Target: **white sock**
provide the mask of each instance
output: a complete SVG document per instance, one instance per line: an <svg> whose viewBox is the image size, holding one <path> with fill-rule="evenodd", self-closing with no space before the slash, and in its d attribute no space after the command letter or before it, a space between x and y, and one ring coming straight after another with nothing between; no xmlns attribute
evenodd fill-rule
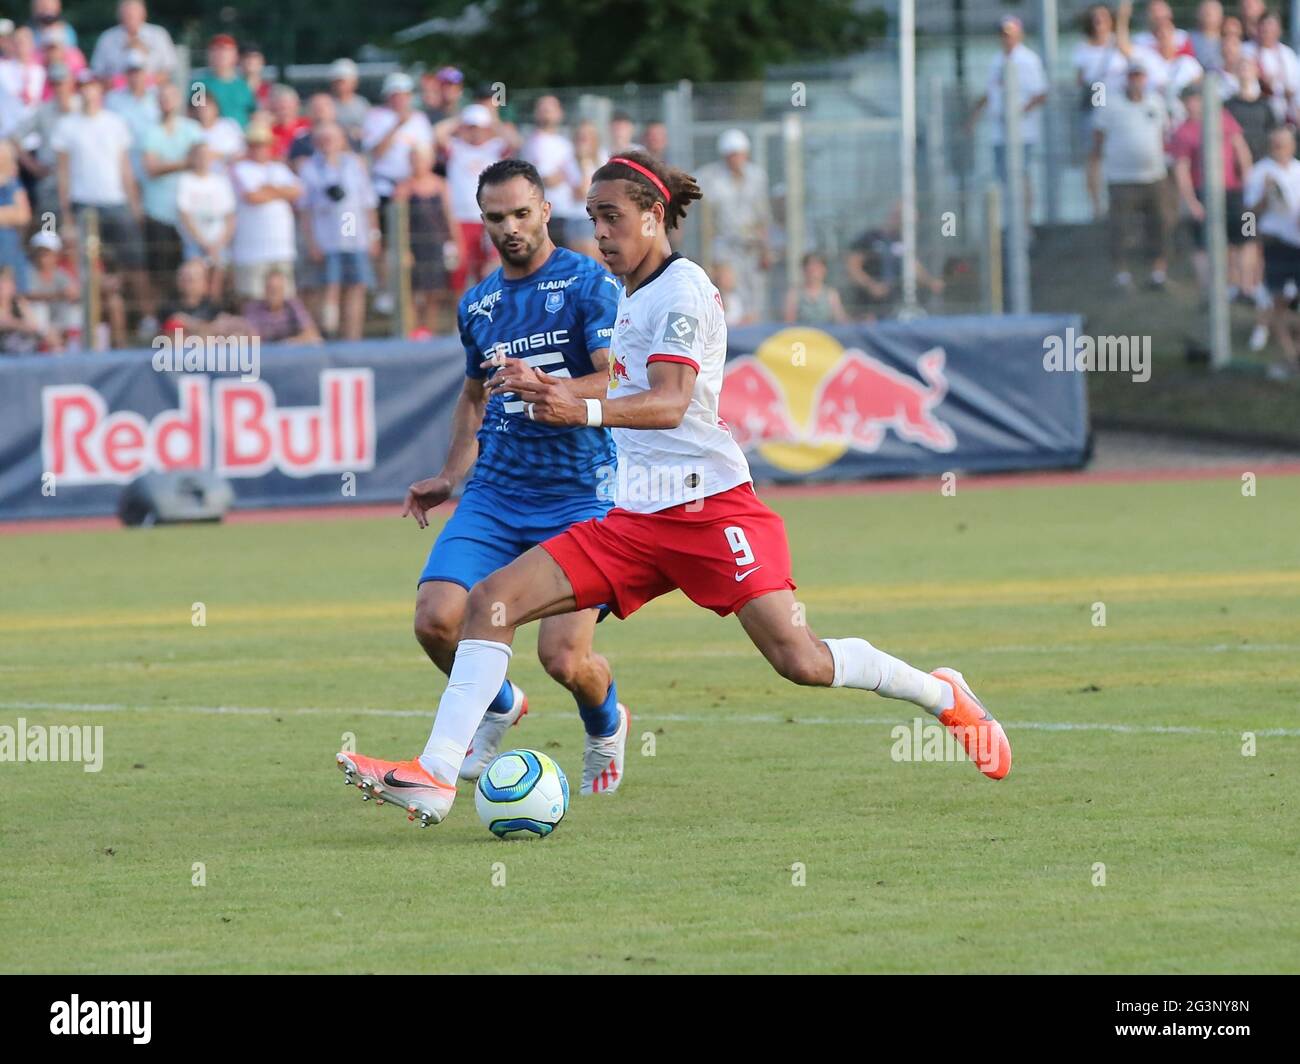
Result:
<svg viewBox="0 0 1300 1064"><path fill-rule="evenodd" d="M464 639L459 642L446 688L440 700L431 734L419 761L426 771L447 783L455 785L469 744L489 705L503 684L512 651L508 644L486 640Z"/></svg>
<svg viewBox="0 0 1300 1064"><path fill-rule="evenodd" d="M910 701L935 715L953 705L953 692L949 684L875 648L865 640L857 638L823 639L832 656L836 673L831 686L871 690L887 697Z"/></svg>

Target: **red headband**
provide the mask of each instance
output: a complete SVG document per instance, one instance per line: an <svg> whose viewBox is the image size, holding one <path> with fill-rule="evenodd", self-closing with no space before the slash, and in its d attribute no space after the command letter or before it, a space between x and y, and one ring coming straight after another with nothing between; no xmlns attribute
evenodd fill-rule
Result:
<svg viewBox="0 0 1300 1064"><path fill-rule="evenodd" d="M655 175L652 171L632 160L620 156L610 158L607 162L622 164L638 172L647 178L663 196L666 202L671 201L670 193L660 178Z"/></svg>

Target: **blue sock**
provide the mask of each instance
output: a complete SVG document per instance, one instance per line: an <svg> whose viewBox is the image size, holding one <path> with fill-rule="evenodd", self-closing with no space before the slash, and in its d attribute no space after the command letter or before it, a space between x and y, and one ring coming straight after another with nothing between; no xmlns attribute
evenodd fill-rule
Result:
<svg viewBox="0 0 1300 1064"><path fill-rule="evenodd" d="M489 705L487 711L502 714L507 713L512 709L514 702L514 692L510 681L506 678L496 696Z"/></svg>
<svg viewBox="0 0 1300 1064"><path fill-rule="evenodd" d="M617 706L616 684L612 680L604 702L597 706L585 706L578 701L578 709L587 734L593 737L608 737L616 732L620 724Z"/></svg>

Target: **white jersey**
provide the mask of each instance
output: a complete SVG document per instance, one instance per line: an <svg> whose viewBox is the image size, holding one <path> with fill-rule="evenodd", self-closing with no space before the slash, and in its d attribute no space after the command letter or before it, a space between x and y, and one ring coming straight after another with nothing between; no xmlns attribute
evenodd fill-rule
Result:
<svg viewBox="0 0 1300 1064"><path fill-rule="evenodd" d="M681 424L671 429L611 429L618 451L617 506L646 514L723 492L752 480L747 460L718 414L727 345L727 331L721 297L701 266L676 254L629 296L625 290L620 297L610 352L609 399L619 399L649 390L648 369L657 360L692 365L697 371L692 397Z"/></svg>

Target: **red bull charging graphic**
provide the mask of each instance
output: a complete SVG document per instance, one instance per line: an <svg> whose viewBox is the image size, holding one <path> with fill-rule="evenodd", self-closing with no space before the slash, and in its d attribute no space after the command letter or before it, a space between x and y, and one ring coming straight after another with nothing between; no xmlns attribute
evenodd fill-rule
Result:
<svg viewBox="0 0 1300 1064"><path fill-rule="evenodd" d="M812 472L833 463L849 451L876 453L891 432L899 440L937 453L953 452L958 442L954 430L936 412L947 396L946 352L936 346L919 355L915 378L856 348L844 348L835 338L816 328L789 328L770 335L752 355L737 357L729 361L720 402L720 415L744 450L758 452L771 465L790 472Z"/></svg>

